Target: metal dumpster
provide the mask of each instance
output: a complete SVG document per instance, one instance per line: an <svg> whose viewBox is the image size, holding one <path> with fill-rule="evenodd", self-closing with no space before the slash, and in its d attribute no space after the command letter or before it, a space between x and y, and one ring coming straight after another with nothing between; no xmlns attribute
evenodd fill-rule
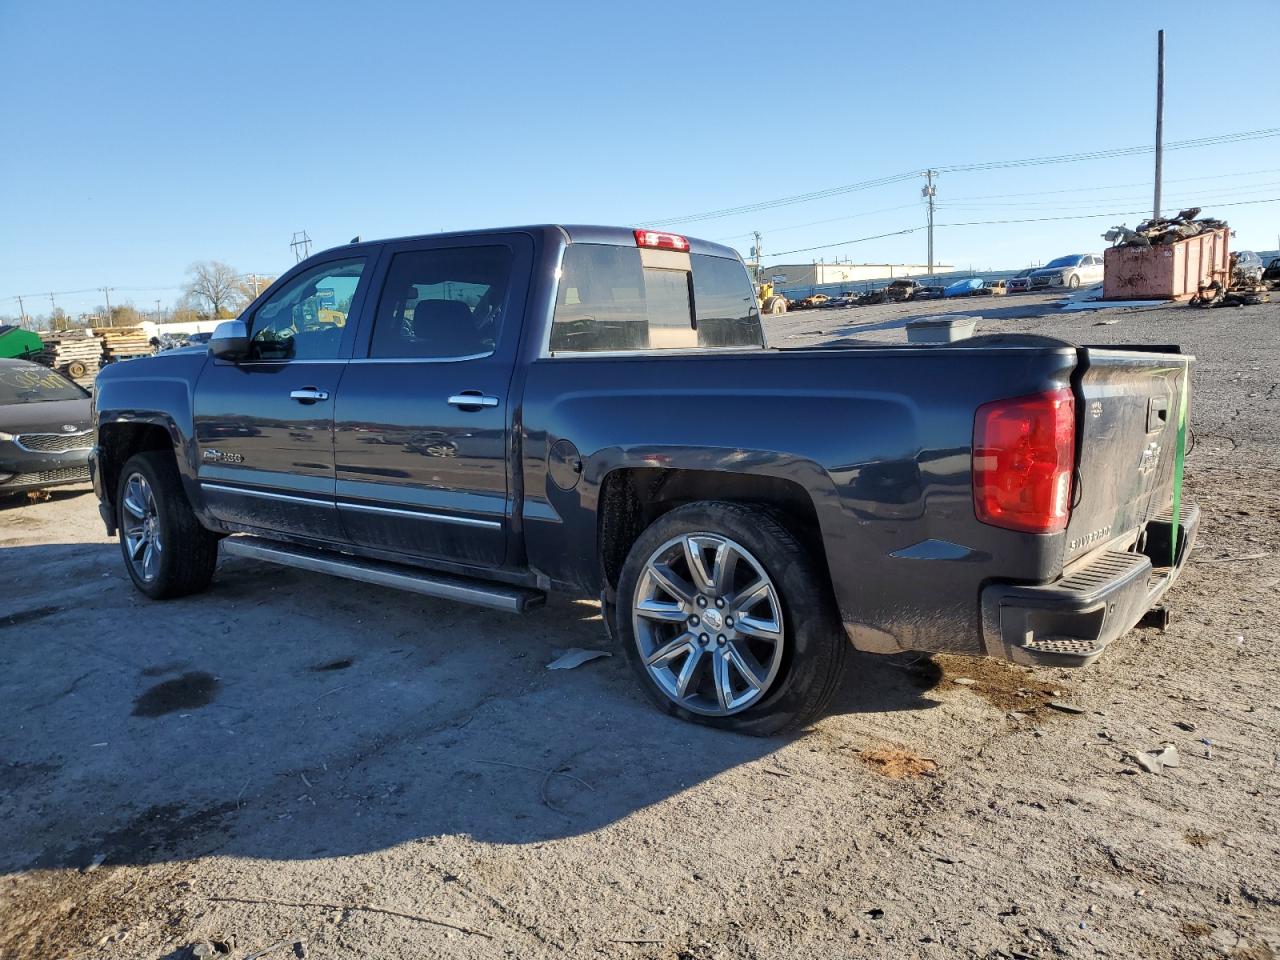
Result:
<svg viewBox="0 0 1280 960"><path fill-rule="evenodd" d="M1145 247L1131 246L1118 246L1107 249L1104 254L1104 299L1134 300L1139 299L1187 299L1195 295L1198 288L1218 279L1226 288L1230 270L1228 243L1229 231L1226 227L1206 231L1190 238Z"/></svg>

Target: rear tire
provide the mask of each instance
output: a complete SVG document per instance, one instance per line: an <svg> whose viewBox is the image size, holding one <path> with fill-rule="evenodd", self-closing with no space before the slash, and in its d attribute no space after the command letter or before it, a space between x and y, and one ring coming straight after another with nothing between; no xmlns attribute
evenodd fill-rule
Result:
<svg viewBox="0 0 1280 960"><path fill-rule="evenodd" d="M645 693L664 712L688 721L758 736L770 736L812 721L827 707L841 679L848 648L824 569L775 515L763 510L729 502L701 501L681 506L659 518L641 534L629 553L620 577L614 628Z"/></svg>
<svg viewBox="0 0 1280 960"><path fill-rule="evenodd" d="M120 544L126 568L136 588L151 599L160 600L180 597L205 590L211 581L217 561L219 537L202 527L190 507L172 454L166 451L147 451L130 458L122 469L116 495L116 502Z"/></svg>

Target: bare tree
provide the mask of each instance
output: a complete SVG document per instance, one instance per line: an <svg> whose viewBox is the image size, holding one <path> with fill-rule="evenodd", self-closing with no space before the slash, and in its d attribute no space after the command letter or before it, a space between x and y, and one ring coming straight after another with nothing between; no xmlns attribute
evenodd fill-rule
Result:
<svg viewBox="0 0 1280 960"><path fill-rule="evenodd" d="M205 261L192 264L188 270L187 295L194 301L207 307L210 319L218 320L225 309L230 315L230 310L243 302L244 296L239 276L236 270L227 264L217 261Z"/></svg>

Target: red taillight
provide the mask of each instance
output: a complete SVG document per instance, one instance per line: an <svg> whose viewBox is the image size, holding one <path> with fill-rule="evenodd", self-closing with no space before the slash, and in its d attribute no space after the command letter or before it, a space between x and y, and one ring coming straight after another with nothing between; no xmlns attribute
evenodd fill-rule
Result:
<svg viewBox="0 0 1280 960"><path fill-rule="evenodd" d="M690 248L689 241L685 237L670 233L637 229L634 234L637 245L641 247L688 252Z"/></svg>
<svg viewBox="0 0 1280 960"><path fill-rule="evenodd" d="M1058 532L1066 528L1070 510L1075 434L1074 397L1066 388L1036 395L992 402L979 407L975 416L972 475L975 510L978 520L1000 527L1034 533Z"/></svg>

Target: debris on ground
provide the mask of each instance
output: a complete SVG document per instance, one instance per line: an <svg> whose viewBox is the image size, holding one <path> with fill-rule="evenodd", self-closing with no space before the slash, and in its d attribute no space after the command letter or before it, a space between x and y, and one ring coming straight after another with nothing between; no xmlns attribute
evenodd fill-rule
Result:
<svg viewBox="0 0 1280 960"><path fill-rule="evenodd" d="M1257 305L1270 302L1270 296L1259 288L1225 288L1221 282L1215 279L1209 283L1197 288L1197 292L1188 302L1190 306L1203 308L1218 307L1240 307Z"/></svg>
<svg viewBox="0 0 1280 960"><path fill-rule="evenodd" d="M863 761L874 771L890 779L903 779L924 776L935 776L939 768L938 762L933 758L921 756L901 747L890 747L864 751L860 755Z"/></svg>
<svg viewBox="0 0 1280 960"><path fill-rule="evenodd" d="M564 670L573 669L593 660L613 656L610 652L596 649L570 648L548 664L546 669L553 670Z"/></svg>
<svg viewBox="0 0 1280 960"><path fill-rule="evenodd" d="M1048 704L1049 707L1064 713L1073 714L1084 714L1086 709L1076 705L1060 701L1050 701Z"/></svg>
<svg viewBox="0 0 1280 960"><path fill-rule="evenodd" d="M1167 743L1162 749L1135 752L1132 757L1142 769L1153 774L1159 774L1166 768L1180 767L1180 759L1176 746Z"/></svg>

